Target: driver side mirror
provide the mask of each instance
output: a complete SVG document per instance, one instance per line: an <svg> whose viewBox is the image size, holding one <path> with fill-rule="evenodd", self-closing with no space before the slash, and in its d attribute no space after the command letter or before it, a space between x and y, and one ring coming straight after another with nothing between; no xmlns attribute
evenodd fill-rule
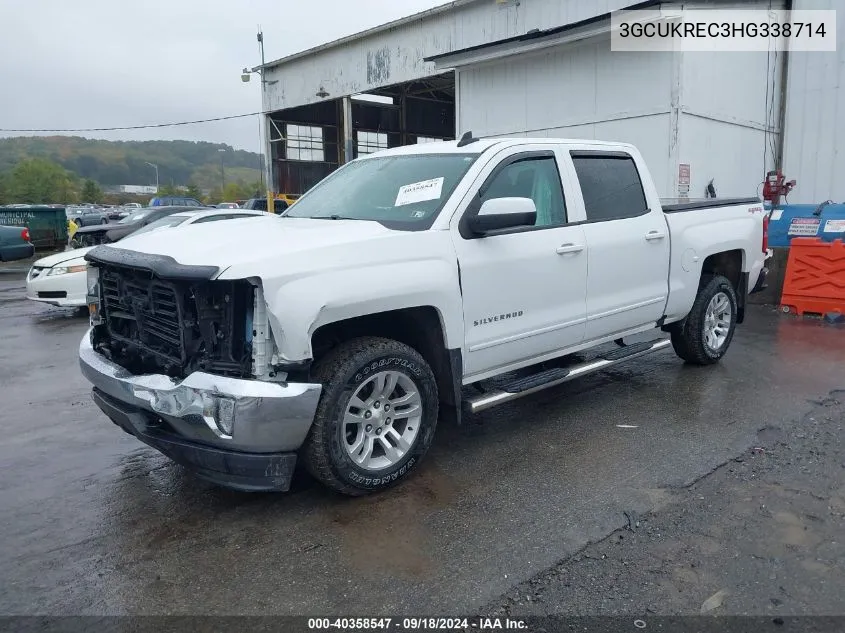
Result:
<svg viewBox="0 0 845 633"><path fill-rule="evenodd" d="M491 198L483 203L477 215L468 218L468 227L471 232L477 235L484 235L488 233L504 229L534 226L536 221L537 213L535 203L531 198L517 197Z"/></svg>

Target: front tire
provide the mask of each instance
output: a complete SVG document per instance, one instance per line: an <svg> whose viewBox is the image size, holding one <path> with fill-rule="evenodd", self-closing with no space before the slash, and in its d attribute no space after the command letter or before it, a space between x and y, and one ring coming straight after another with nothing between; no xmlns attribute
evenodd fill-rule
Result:
<svg viewBox="0 0 845 633"><path fill-rule="evenodd" d="M709 275L702 278L696 298L689 314L671 333L671 341L676 354L686 362L698 365L709 365L717 362L724 356L733 338L738 314L738 304L735 289L728 279L720 275Z"/></svg>
<svg viewBox="0 0 845 633"><path fill-rule="evenodd" d="M314 420L301 455L309 472L326 486L346 495L359 496L386 489L406 477L416 467L431 445L438 417L438 391L433 371L416 350L395 340L373 337L352 339L335 349L315 364L313 378L324 386Z"/></svg>

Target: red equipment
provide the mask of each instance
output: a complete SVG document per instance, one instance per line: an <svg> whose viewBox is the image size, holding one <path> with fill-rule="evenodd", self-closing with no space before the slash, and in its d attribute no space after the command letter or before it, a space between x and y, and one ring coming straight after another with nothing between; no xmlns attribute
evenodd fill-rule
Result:
<svg viewBox="0 0 845 633"><path fill-rule="evenodd" d="M783 174L780 170L775 171L769 171L766 175L762 192L763 199L775 206L779 205L781 196L787 196L797 184L795 180L785 181Z"/></svg>

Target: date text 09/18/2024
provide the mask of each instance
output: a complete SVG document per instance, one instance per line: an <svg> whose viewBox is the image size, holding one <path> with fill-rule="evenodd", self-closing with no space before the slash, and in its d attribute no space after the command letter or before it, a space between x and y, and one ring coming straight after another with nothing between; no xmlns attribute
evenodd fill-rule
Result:
<svg viewBox="0 0 845 633"><path fill-rule="evenodd" d="M522 630L527 628L527 624L523 620L507 618L491 618L487 617L473 618L412 617L398 618L382 617L366 618L359 617L355 618L308 618L308 630L329 630L333 629L348 630L453 630Z"/></svg>

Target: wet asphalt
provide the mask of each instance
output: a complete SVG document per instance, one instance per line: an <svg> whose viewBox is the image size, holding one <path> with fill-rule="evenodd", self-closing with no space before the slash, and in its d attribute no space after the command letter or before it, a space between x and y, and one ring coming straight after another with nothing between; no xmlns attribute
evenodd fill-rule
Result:
<svg viewBox="0 0 845 633"><path fill-rule="evenodd" d="M432 450L412 479L380 496L353 500L330 493L300 473L289 494L243 494L222 490L199 480L117 428L93 405L76 361L77 345L88 323L73 312L26 301L22 274L0 274L0 589L0 614L295 614L299 615L458 614L484 607L520 583L626 524L625 512L641 514L665 504L674 490L692 483L757 443L759 430L802 415L831 390L845 387L845 330L812 322L799 322L765 307L753 306L723 363L707 368L686 367L668 350L471 418L461 428L441 424Z"/></svg>

